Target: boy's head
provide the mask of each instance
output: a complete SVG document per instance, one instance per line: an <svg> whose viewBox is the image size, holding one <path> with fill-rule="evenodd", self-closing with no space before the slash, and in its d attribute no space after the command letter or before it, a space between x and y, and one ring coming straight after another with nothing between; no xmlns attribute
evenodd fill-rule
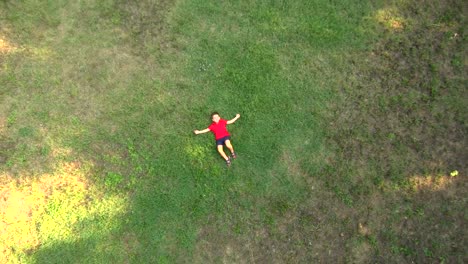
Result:
<svg viewBox="0 0 468 264"><path fill-rule="evenodd" d="M218 123L220 119L219 113L217 112L213 112L211 115L211 119L213 122Z"/></svg>

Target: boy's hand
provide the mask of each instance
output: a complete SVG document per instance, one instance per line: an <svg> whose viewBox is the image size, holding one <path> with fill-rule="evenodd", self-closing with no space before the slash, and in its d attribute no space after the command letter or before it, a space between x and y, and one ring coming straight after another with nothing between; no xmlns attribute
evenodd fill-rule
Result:
<svg viewBox="0 0 468 264"><path fill-rule="evenodd" d="M240 114L236 114L236 118L240 118Z"/></svg>
<svg viewBox="0 0 468 264"><path fill-rule="evenodd" d="M199 130L195 130L192 132L196 135L200 134L199 133Z"/></svg>

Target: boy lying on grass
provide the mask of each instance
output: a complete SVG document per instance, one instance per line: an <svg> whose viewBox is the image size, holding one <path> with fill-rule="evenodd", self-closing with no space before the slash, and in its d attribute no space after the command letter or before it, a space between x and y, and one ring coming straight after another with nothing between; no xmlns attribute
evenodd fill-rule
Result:
<svg viewBox="0 0 468 264"><path fill-rule="evenodd" d="M206 133L210 131L214 134L216 142L217 149L219 153L224 159L226 161L226 165L229 166L231 165L231 158L235 159L236 157L233 147L230 141L230 135L226 128L227 124L232 124L240 118L240 114L236 114L236 117L228 121L221 118L217 112L214 112L210 115L213 122L209 127L203 130L194 130L195 135ZM223 148L224 144L230 151L232 157L228 157L225 153Z"/></svg>

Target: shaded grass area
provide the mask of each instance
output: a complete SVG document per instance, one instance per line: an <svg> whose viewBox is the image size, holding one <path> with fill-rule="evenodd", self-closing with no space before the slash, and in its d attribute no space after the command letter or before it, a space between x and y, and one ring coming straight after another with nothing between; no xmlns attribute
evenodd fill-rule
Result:
<svg viewBox="0 0 468 264"><path fill-rule="evenodd" d="M22 202L27 210L16 212L21 218L10 217L15 213L11 206L5 207L0 250L10 262L60 263L67 262L169 263L180 262L301 262L460 261L464 258L463 232L459 232L464 220L464 145L466 130L463 92L466 68L463 62L464 18L457 10L463 8L458 0L439 5L427 0L427 5L377 3L313 1L177 1L87 1L83 2L55 1L50 6L33 1L0 3L1 37L4 43L0 55L0 167L3 179L1 192L7 205ZM243 117L229 128L239 159L226 171L209 135L194 137L190 131L209 125L209 113L215 110L228 119L239 111ZM433 151L425 141L439 138L440 151ZM461 172L456 178L446 175L455 168ZM15 232L25 239L15 241ZM451 137L441 137L450 130ZM421 133L429 124L431 129Z"/></svg>
<svg viewBox="0 0 468 264"><path fill-rule="evenodd" d="M465 52L462 45L467 41L458 35L463 33L464 18L456 15L453 10L463 9L459 2L437 4L433 9L418 8L411 4L402 5L394 16L399 16L403 20L401 28L386 28L381 34L381 40L368 52L361 54L361 58L351 58L350 65L358 64L359 68L355 67L341 84L342 107L335 107L339 117L334 124L343 124L337 132L335 138L345 151L345 155L356 157L355 152L365 162L373 161L386 180L396 175L415 174L440 174L459 168L464 170L466 154L464 149L466 126L466 113L463 109L467 102L462 94L467 81L462 77L467 67L458 62ZM392 164L399 165L397 160L387 159L389 153L403 162L404 172L397 168L392 168ZM346 133L354 139L350 141L337 139ZM421 18L415 19L410 16L421 13ZM392 10L391 6L382 10ZM360 144L364 141L371 144ZM345 113L342 109L349 109Z"/></svg>
<svg viewBox="0 0 468 264"><path fill-rule="evenodd" d="M466 201L462 194L466 188L466 178L453 176L455 171L466 171L466 98L463 94L466 88L466 63L460 63L460 58L466 56L464 30L467 21L460 10L466 9L460 1L451 1L415 3L411 1L404 4L388 3L375 13L380 26L378 41L367 51L351 55L345 65L346 77L339 82L337 102L331 108L330 126L338 128L329 134L330 144L337 149L327 171L340 177L325 181L346 204L362 209L362 204L368 204L369 196L376 200L368 205L367 220L374 230L364 233L373 249L375 261L419 261L464 262L463 246L456 241L462 241L465 234L463 227ZM356 222L364 221L362 216L355 216ZM383 197L374 197L379 192Z"/></svg>

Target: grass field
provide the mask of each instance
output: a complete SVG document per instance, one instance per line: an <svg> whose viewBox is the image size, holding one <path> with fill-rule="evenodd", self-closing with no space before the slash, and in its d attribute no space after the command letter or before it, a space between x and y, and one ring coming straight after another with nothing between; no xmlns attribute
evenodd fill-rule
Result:
<svg viewBox="0 0 468 264"><path fill-rule="evenodd" d="M357 1L299 0L295 1L105 0L65 1L0 1L0 263L463 263L468 261L466 241L467 203L467 112L466 5L460 0ZM211 135L194 135L191 131L208 127L213 110L228 120L240 112L241 118L229 127L238 157L228 170L217 153Z"/></svg>

